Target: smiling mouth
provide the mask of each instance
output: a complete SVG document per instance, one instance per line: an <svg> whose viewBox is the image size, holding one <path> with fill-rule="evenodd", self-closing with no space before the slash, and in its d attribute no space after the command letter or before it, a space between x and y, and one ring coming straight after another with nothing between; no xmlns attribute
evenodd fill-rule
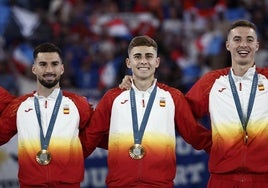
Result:
<svg viewBox="0 0 268 188"><path fill-rule="evenodd" d="M45 78L55 78L57 76L54 74L46 74L42 76Z"/></svg>
<svg viewBox="0 0 268 188"><path fill-rule="evenodd" d="M147 67L138 67L138 70L149 70L149 68Z"/></svg>
<svg viewBox="0 0 268 188"><path fill-rule="evenodd" d="M243 57L248 55L249 53L249 51L243 50L239 51L238 50L238 54L241 56L243 56Z"/></svg>

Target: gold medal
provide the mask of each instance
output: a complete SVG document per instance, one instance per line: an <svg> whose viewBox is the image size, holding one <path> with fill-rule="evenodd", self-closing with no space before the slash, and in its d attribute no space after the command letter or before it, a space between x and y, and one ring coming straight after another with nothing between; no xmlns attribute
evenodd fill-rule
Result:
<svg viewBox="0 0 268 188"><path fill-rule="evenodd" d="M134 144L134 145L130 147L129 152L130 157L133 159L134 159L138 160L143 158L145 154L145 150L142 145L138 144Z"/></svg>
<svg viewBox="0 0 268 188"><path fill-rule="evenodd" d="M36 161L41 165L48 165L50 163L51 159L51 155L49 151L47 150L42 150L38 152L36 156Z"/></svg>

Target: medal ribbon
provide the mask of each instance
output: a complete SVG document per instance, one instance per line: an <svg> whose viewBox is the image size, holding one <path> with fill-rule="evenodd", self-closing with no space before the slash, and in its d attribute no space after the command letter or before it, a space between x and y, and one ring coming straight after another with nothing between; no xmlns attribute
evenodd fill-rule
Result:
<svg viewBox="0 0 268 188"><path fill-rule="evenodd" d="M134 143L137 144L141 144L142 138L143 137L146 126L149 116L154 100L155 99L157 86L155 84L155 86L150 96L145 112L141 123L140 130L138 128L138 124L137 113L135 96L135 92L133 88L131 88L130 93L131 106L132 116L133 129L134 137Z"/></svg>
<svg viewBox="0 0 268 188"><path fill-rule="evenodd" d="M36 111L36 114L37 116L40 129L40 133L41 149L43 150L47 150L51 136L54 126L55 122L60 106L62 99L62 91L60 91L56 100L55 104L51 117L48 128L46 135L45 137L43 131L43 130L41 122L41 115L39 102L37 98L38 97L34 97L34 103Z"/></svg>
<svg viewBox="0 0 268 188"><path fill-rule="evenodd" d="M250 95L247 112L247 117L245 118L244 119L243 114L240 101L239 98L234 81L231 74L231 69L229 72L229 80L233 96L239 117L243 128L246 133L246 130L248 122L253 106L253 105L255 98L257 86L258 81L258 77L256 72L255 72L252 84Z"/></svg>

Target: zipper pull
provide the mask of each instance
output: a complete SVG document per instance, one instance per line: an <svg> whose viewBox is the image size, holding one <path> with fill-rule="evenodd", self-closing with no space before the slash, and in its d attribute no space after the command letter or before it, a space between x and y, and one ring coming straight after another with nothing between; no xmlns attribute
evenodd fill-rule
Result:
<svg viewBox="0 0 268 188"><path fill-rule="evenodd" d="M145 108L144 93L142 93L142 107Z"/></svg>

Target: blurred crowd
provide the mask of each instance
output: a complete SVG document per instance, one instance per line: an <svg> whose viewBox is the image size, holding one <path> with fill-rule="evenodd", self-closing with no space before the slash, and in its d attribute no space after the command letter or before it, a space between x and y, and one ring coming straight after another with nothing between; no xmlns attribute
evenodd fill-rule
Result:
<svg viewBox="0 0 268 188"><path fill-rule="evenodd" d="M32 55L33 47L42 42L52 42L62 48L65 71L61 81L61 87L72 90L91 98L99 99L106 90L119 84L126 73L130 74L125 65L125 59L127 55L127 47L131 38L136 35L149 35L158 42L161 64L157 72L157 77L159 81L175 87L186 92L197 79L209 70L230 66L230 57L225 48L225 41L229 24L236 19L248 19L254 22L258 29L258 36L261 45L256 57L256 65L263 67L268 66L268 0L262 0L126 0L4 0L0 0L0 85L16 95L21 95L35 89L35 79L31 73Z"/></svg>

